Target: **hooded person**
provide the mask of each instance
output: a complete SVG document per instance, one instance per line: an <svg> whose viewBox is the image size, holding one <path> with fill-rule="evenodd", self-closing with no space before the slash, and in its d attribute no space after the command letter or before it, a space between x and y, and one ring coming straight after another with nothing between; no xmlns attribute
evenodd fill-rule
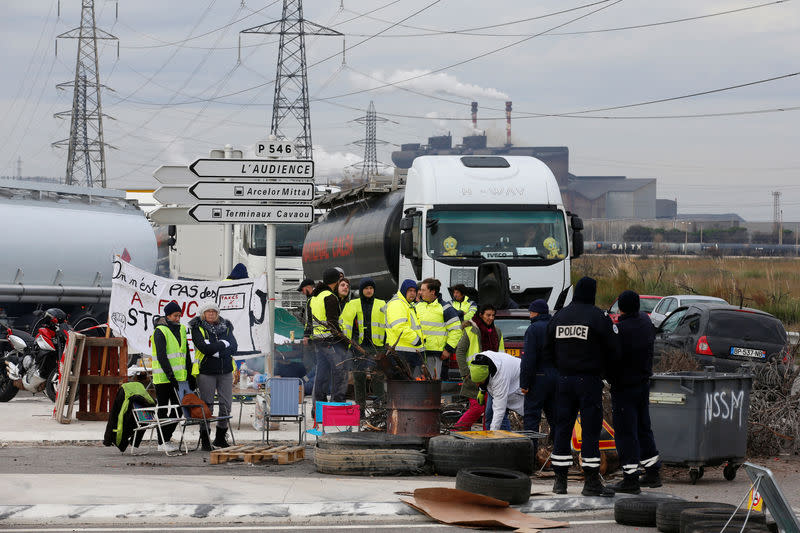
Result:
<svg viewBox="0 0 800 533"><path fill-rule="evenodd" d="M155 328L151 337L153 382L159 406L174 405L180 405L178 390L181 386L181 382L188 383L190 390L195 388L194 378L188 372L192 365L187 338L187 328L180 323L182 312L181 306L174 300L167 303L164 308L164 315L156 319ZM177 423L162 426L163 431L158 432L158 449L167 453L176 451L178 446L169 441L176 427ZM165 419L170 417L168 408L164 407L159 410L159 416Z"/></svg>
<svg viewBox="0 0 800 533"><path fill-rule="evenodd" d="M226 280L234 280L245 279L249 278L248 271L246 267L243 263L237 263L233 268Z"/></svg>
<svg viewBox="0 0 800 533"><path fill-rule="evenodd" d="M384 347L385 337L385 301L375 297L375 282L370 278L363 278L359 285L359 297L350 300L346 305L342 313L342 324L343 332L352 340L352 344L357 345L362 349L352 348L353 361L353 377L355 402L360 405L362 414L366 406L367 392L367 373L375 370L375 363L374 358L380 348ZM384 384L378 373L371 372L371 385L372 393L380 403L383 399L384 393Z"/></svg>
<svg viewBox="0 0 800 533"><path fill-rule="evenodd" d="M215 395L219 402L219 417L227 417L231 414L234 374L236 367L234 356L238 350L238 344L234 336L232 323L220 316L219 306L213 300L201 303L196 316L189 324L192 339L195 349L195 361L192 367L192 374L196 379L201 399L213 408ZM216 423L216 434L213 445L220 448L229 447L226 437L229 426L228 419L222 419ZM205 451L210 451L209 428L200 426L201 443Z"/></svg>
<svg viewBox="0 0 800 533"><path fill-rule="evenodd" d="M313 392L314 402L326 401L329 391L334 402L344 402L347 388L347 372L343 364L347 358L347 342L341 330L340 321L340 299L336 292L338 283L341 277L338 269L331 267L324 270L322 282L315 287L309 303L312 323L311 340L317 356L316 372Z"/></svg>
<svg viewBox="0 0 800 533"><path fill-rule="evenodd" d="M582 494L586 496L613 496L615 491L603 485L599 474L600 462L599 439L602 426L602 378L607 369L614 366L618 358L617 329L603 312L594 306L597 284L593 278L583 277L576 284L572 302L560 310L549 322L543 352L546 357L554 361L559 374L556 405L556 423L554 445L551 462L556 477L553 492L561 495L567 492L567 472L572 463L570 440L577 415L580 411L582 436L581 456L585 479Z"/></svg>
<svg viewBox="0 0 800 533"><path fill-rule="evenodd" d="M618 295L620 314L617 326L620 349L620 363L609 371L608 381L611 385L611 395L616 445L623 473L623 480L612 486L617 492L639 494L641 487L656 488L661 486L659 456L651 426L649 409L650 379L652 372L655 329L648 315L640 310L640 297L635 291L627 290ZM646 472L643 478L639 478L640 463Z"/></svg>
<svg viewBox="0 0 800 533"><path fill-rule="evenodd" d="M524 346L521 361L520 385L525 398L524 428L528 431L539 431L542 411L544 411L549 427L554 428L556 424L555 417L555 407L558 376L555 364L550 355L544 353L544 346L546 338L548 325L552 317L549 312L549 307L546 301L542 299L536 299L529 306L530 323L524 335Z"/></svg>
<svg viewBox="0 0 800 533"><path fill-rule="evenodd" d="M412 377L419 376L422 363L421 353L424 349L424 339L422 330L414 307L417 294L417 284L415 280L407 279L402 282L399 290L389 301L386 305L386 344L392 347L404 357L412 371Z"/></svg>
<svg viewBox="0 0 800 533"><path fill-rule="evenodd" d="M487 424L489 430L500 430L508 408L523 416L524 409L524 397L520 389L520 359L502 352L490 351L484 351L476 355L469 367L471 381L489 393L493 402L493 416Z"/></svg>

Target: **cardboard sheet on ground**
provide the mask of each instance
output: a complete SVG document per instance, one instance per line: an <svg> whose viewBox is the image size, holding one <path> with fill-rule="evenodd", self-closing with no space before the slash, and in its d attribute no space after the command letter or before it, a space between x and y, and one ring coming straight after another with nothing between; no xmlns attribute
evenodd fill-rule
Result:
<svg viewBox="0 0 800 533"><path fill-rule="evenodd" d="M529 531L533 530L566 527L570 525L566 522L558 522L524 514L517 510L510 508L507 502L493 498L456 489L438 487L416 489L413 494L413 498L399 498L405 503L434 519L444 524L480 527L505 527Z"/></svg>

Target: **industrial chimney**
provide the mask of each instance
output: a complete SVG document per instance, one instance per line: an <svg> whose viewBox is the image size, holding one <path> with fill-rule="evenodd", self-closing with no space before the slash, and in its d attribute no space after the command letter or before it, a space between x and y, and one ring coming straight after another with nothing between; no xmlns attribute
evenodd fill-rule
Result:
<svg viewBox="0 0 800 533"><path fill-rule="evenodd" d="M473 130L477 131L477 118L478 104L476 101L472 101L474 102L471 102L471 114L472 120Z"/></svg>
<svg viewBox="0 0 800 533"><path fill-rule="evenodd" d="M506 133L507 135L506 146L511 146L511 120L512 102L508 100L505 104L506 118Z"/></svg>

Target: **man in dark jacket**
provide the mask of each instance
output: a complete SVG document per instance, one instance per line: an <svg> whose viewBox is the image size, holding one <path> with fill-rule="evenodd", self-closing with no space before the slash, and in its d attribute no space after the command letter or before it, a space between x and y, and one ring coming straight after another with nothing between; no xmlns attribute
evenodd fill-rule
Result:
<svg viewBox="0 0 800 533"><path fill-rule="evenodd" d="M539 431L542 411L543 409L551 432L555 427L555 405L558 376L551 353L545 355L544 348L548 325L551 319L547 302L542 299L538 299L530 304L529 309L531 323L526 331L524 338L524 348L521 363L520 388L525 397L524 404L524 429L530 431Z"/></svg>
<svg viewBox="0 0 800 533"><path fill-rule="evenodd" d="M608 317L594 305L596 292L596 279L585 277L579 280L575 287L572 303L557 312L549 324L544 352L553 355L559 375L557 398L555 439L551 462L556 477L553 490L556 494L565 494L567 487L567 472L572 463L570 440L578 412L581 417L582 437L581 454L585 480L582 494L586 496L613 496L615 491L603 485L599 475L600 462L599 439L602 426L602 376L608 368L614 366L618 358L618 347L616 338L616 328Z"/></svg>
<svg viewBox="0 0 800 533"><path fill-rule="evenodd" d="M655 328L646 313L640 311L640 297L635 291L626 290L619 295L618 302L620 313L618 328L618 339L620 347L620 363L609 372L616 445L624 475L623 480L613 486L616 491L634 494L641 493L641 486L653 488L661 487L659 454L654 440L649 413L649 383L652 371ZM638 474L640 460L645 469L645 475L640 482Z"/></svg>
<svg viewBox="0 0 800 533"><path fill-rule="evenodd" d="M335 268L328 268L323 273L323 281L314 289L310 303L313 323L312 330L312 342L317 354L317 364L313 394L314 402L321 401L326 401L329 390L334 402L344 402L346 393L348 372L343 364L347 357L345 336L341 332L339 321L340 315L340 303L339 298L336 294L336 287L341 276L339 271Z"/></svg>

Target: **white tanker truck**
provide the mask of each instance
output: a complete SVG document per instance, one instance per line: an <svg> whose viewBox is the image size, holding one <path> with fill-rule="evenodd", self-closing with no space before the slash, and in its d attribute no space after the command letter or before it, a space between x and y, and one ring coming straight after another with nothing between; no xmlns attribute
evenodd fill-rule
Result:
<svg viewBox="0 0 800 533"><path fill-rule="evenodd" d="M0 318L12 327L30 331L38 319L35 311L57 306L66 312L72 325L79 329L106 321L111 288L112 258L118 254L138 267L156 273L158 254L155 232L142 211L133 203L125 200L125 191L53 184L19 180L1 179L0 184L0 227L2 231L0 261Z"/></svg>
<svg viewBox="0 0 800 533"><path fill-rule="evenodd" d="M526 156L470 156L436 155L415 158L403 186L364 186L323 198L318 206L331 209L326 216L308 230L303 249L303 265L306 276L319 280L326 267L340 266L356 288L362 278L371 277L376 283L376 296L390 298L403 279L438 278L445 287L461 283L480 292L481 300L503 305L512 302L524 307L538 297L547 300L551 309L558 308L568 301L570 286L570 260L583 252L582 220L565 210L557 182L549 168L540 160Z"/></svg>

